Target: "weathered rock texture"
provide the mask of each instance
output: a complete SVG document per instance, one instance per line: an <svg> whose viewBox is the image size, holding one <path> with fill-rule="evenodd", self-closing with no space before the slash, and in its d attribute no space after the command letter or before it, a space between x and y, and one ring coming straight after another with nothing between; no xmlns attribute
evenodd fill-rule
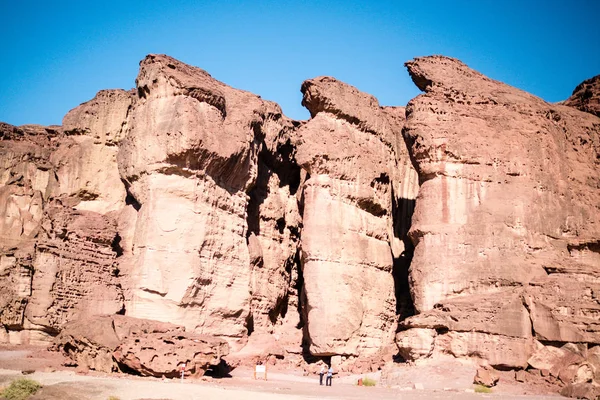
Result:
<svg viewBox="0 0 600 400"><path fill-rule="evenodd" d="M85 138L65 134L61 127L15 126L2 125L3 134L1 143L2 159L0 196L4 198L1 210L3 223L0 232L0 256L2 267L0 284L6 288L2 293L1 322L10 329L8 339L15 343L44 341L59 331L64 323L90 313L116 313L123 309L123 297L119 284L115 279L117 253L113 244L118 235L116 223L110 215L87 209L106 211L99 198L111 190L106 184L87 186L99 170L108 170L112 166L103 159L83 159L81 150L85 144L93 153L95 147L101 148L105 145L86 142ZM117 175L115 183L123 195L121 201L124 206L125 193Z"/></svg>
<svg viewBox="0 0 600 400"><path fill-rule="evenodd" d="M536 97L486 77L454 59L436 56L416 59L406 64L415 84L425 93L409 102L404 134L419 175L420 189L409 235L416 246L410 273L411 290L418 315L405 320L397 337L401 352L408 357L442 353L483 359L496 366L525 367L535 348L534 339L544 342L600 343L599 302L597 296L600 286L600 118L565 106L549 104ZM425 329L426 335L412 332Z"/></svg>
<svg viewBox="0 0 600 400"><path fill-rule="evenodd" d="M272 146L293 124L282 115L279 107L252 94L231 88L215 80L207 73L166 56L148 56L141 64L137 82L139 96L130 112L124 137L118 156L120 173L139 208L133 232L131 263L125 268L131 276L132 296L127 305L128 315L165 321L183 325L195 332L227 337L236 350L244 344L254 312L258 322L275 309L287 292L289 277L285 264L296 252L295 240L287 229L286 214L291 225L296 224L293 205L286 209L290 194L275 176L261 176L262 183L273 190L267 198L272 204L263 204L263 208L275 208L274 214L266 212L264 218L276 221L283 218L283 226L274 232L265 226L265 239L258 240L249 233L248 211L251 192L256 185L259 167L258 157L266 141ZM260 267L269 273L260 273Z"/></svg>
<svg viewBox="0 0 600 400"><path fill-rule="evenodd" d="M310 111L312 118L298 130L296 160L307 174L302 186L303 205L302 266L305 285L308 336L311 353L315 355L356 355L374 353L387 343L395 325L396 302L392 275L395 257L399 257L403 249L401 239L395 236L393 204L399 203L401 194L412 200L416 196L417 178L401 138L403 118L397 118L393 111L380 107L376 99L332 78L323 77L303 82L303 103Z"/></svg>
<svg viewBox="0 0 600 400"><path fill-rule="evenodd" d="M319 77L302 83L303 103L312 114L308 121L291 121L276 104L216 81L206 72L163 55L149 55L141 62L135 90L104 90L66 115L60 127L0 125L0 308L1 340L16 343L48 342L58 335L58 346L82 365L99 370L133 370L143 375L174 376L182 362L189 362L189 373L202 373L226 354L232 364L262 360L300 366L324 359L340 371L358 372L378 369L395 354L394 340L401 356L409 360L449 356L474 359L499 367L540 369L566 384L590 383L599 377L600 208L600 155L597 77L583 83L563 105L554 105L481 75L456 60L438 56L417 59L406 64L416 85L425 92L403 107L381 107L375 98L331 77Z"/></svg>
<svg viewBox="0 0 600 400"><path fill-rule="evenodd" d="M577 86L570 97L562 103L565 105L573 107L585 112L591 113L599 117L600 117L600 74L594 77L586 80Z"/></svg>
<svg viewBox="0 0 600 400"><path fill-rule="evenodd" d="M107 315L83 318L65 325L59 336L55 340L55 348L61 351L80 367L106 372L122 370L135 372L143 376L174 377L180 376L181 367L185 364L185 375L202 376L209 367L219 365L222 357L227 355L229 350L226 342L217 340L212 337L187 333L183 327L161 322L139 319L117 315Z"/></svg>

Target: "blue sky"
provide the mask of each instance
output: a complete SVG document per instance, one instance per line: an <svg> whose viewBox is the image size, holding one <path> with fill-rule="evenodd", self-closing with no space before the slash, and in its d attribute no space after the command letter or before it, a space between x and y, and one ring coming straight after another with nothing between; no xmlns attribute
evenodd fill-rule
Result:
<svg viewBox="0 0 600 400"><path fill-rule="evenodd" d="M456 57L484 74L528 91L552 102L567 98L579 82L600 73L600 0L545 1L434 1L209 1L30 1L0 0L0 121L18 125L28 123L59 124L68 110L93 97L100 88L133 88L140 60L148 53L164 53L206 70L216 78L232 86L253 92L280 104L287 115L298 120L308 118L308 113L301 105L300 86L303 80L321 75L331 75L376 96L382 105L403 105L418 94L402 63L416 56L440 54Z"/></svg>

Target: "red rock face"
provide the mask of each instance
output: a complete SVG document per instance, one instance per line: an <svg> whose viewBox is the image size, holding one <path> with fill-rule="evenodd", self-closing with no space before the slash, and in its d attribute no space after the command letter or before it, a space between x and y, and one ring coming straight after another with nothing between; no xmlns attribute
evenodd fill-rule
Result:
<svg viewBox="0 0 600 400"><path fill-rule="evenodd" d="M185 375L202 376L209 367L218 365L222 357L227 355L229 351L227 343L210 337L185 332L183 327L155 321L139 319L119 315L84 317L65 325L55 341L54 349L62 352L80 367L105 372L119 371L124 369L134 371L142 376L169 377L181 377L181 368L185 363Z"/></svg>
<svg viewBox="0 0 600 400"><path fill-rule="evenodd" d="M391 109L380 107L375 98L333 78L322 77L303 82L303 104L310 110L312 118L298 130L296 161L306 173L307 177L301 188L303 196L302 267L304 276L307 312L306 319L311 353L315 355L331 355L342 354L354 356L373 354L386 345L395 328L396 302L392 272L395 258L399 257L403 245L394 228L393 204L398 203L403 194L409 199L416 195L417 178L403 143L396 140L401 137L403 117Z"/></svg>
<svg viewBox="0 0 600 400"><path fill-rule="evenodd" d="M415 308L420 313L401 324L409 330L400 333L398 339L402 349L411 349L411 329L438 329L442 333L430 340L425 347L457 355L456 349L461 346L496 365L524 366L534 350L533 340L600 343L596 312L598 305L593 293L599 291L600 255L598 246L600 235L600 187L596 181L600 171L600 121L597 117L560 105L549 104L538 98L479 74L457 60L437 56L415 59L406 65L415 82L425 93L412 100L407 107L406 139L415 162L421 184L410 235L416 246L410 277ZM521 349L517 355L505 349L515 341ZM459 332L463 332L470 338L458 338Z"/></svg>
<svg viewBox="0 0 600 400"><path fill-rule="evenodd" d="M249 331L257 328L272 331L282 300L286 298L290 279L289 260L294 258L297 239L291 236L289 227L297 226L297 205L290 200L289 179L269 171L277 163L272 153L277 151L278 141L293 124L283 116L278 106L249 93L234 89L214 79L206 72L168 57L151 55L142 61L137 81L138 97L129 112L118 157L120 173L139 206L135 221L130 262L126 268L130 277L131 297L127 304L128 315L176 323L194 332L227 337L234 349L239 350L245 343ZM272 166L258 160L261 152L268 158Z"/></svg>
<svg viewBox="0 0 600 400"><path fill-rule="evenodd" d="M163 55L149 55L141 63L134 91L106 90L66 114L62 127L0 125L0 324L0 341L14 343L48 342L58 334L58 347L74 349L74 361L104 371L128 367L146 375L174 375L184 359L200 374L226 354L232 364L282 358L291 365L304 365L304 359L329 357L337 370L358 372L377 368L393 357L394 343L405 359L449 356L483 360L494 366L547 369L566 383L579 384L598 372L598 303L600 264L600 120L596 115L597 78L585 81L563 105L555 105L479 74L457 60L436 56L417 59L406 63L413 80L424 93L404 107L381 107L375 98L329 76L310 79L302 83L303 103L312 114L308 121L291 121L276 104L216 81L206 72ZM99 329L82 332L92 319Z"/></svg>
<svg viewBox="0 0 600 400"><path fill-rule="evenodd" d="M562 104L579 109L579 110L593 114L600 117L600 75L586 80L577 86L570 97L562 103Z"/></svg>
<svg viewBox="0 0 600 400"><path fill-rule="evenodd" d="M0 319L3 325L10 328L6 339L12 343L36 343L50 340L68 322L89 314L117 313L123 311L124 299L117 274L119 265L114 244L118 235L114 211L125 205L125 191L121 184L116 165L116 150L85 135L70 130L67 136L62 128L33 126L13 127L4 124L1 143L2 159L0 195L3 199L1 209L3 223L0 230L0 262L2 269L0 284L5 288L1 294L2 307ZM91 129L86 134L95 134Z"/></svg>

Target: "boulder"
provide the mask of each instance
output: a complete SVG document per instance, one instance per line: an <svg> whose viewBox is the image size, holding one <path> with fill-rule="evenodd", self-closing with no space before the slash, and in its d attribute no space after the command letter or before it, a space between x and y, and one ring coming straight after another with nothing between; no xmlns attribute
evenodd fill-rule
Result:
<svg viewBox="0 0 600 400"><path fill-rule="evenodd" d="M537 343L537 348L536 350L527 361L529 365L533 368L541 370L552 370L554 366L558 364L560 360L568 354L567 350L558 347L552 346L545 346L538 342Z"/></svg>
<svg viewBox="0 0 600 400"><path fill-rule="evenodd" d="M434 329L421 328L421 329L416 328L398 332L396 335L395 341L400 355L407 361L412 361L423 358L427 358L432 354L434 346L435 338L437 334Z"/></svg>
<svg viewBox="0 0 600 400"><path fill-rule="evenodd" d="M594 379L596 382L600 382L600 346L596 346L588 350L587 360L593 368L594 370Z"/></svg>
<svg viewBox="0 0 600 400"><path fill-rule="evenodd" d="M542 371L548 371L548 374L558 378L565 384L591 382L594 378L594 374L596 369L592 362L586 360L588 352L586 345L568 343L560 347L549 345L544 345L538 342L536 350L529 359L528 364L532 367ZM588 360L594 360L592 355Z"/></svg>
<svg viewBox="0 0 600 400"><path fill-rule="evenodd" d="M523 383L527 381L528 379L529 374L525 370L521 369L516 371L515 372L515 380Z"/></svg>
<svg viewBox="0 0 600 400"><path fill-rule="evenodd" d="M114 316L95 316L97 317L84 318L65 324L60 334L55 338L54 342L53 349L62 352L76 364L96 371L107 372L117 371L118 367L113 358L112 353L118 346L122 338L116 334L114 326Z"/></svg>
<svg viewBox="0 0 600 400"><path fill-rule="evenodd" d="M498 375L493 368L488 367L480 366L477 370L476 374L472 383L482 385L488 387L492 387L496 385L499 380L499 376Z"/></svg>
<svg viewBox="0 0 600 400"><path fill-rule="evenodd" d="M595 400L600 396L600 387L596 385L589 383L579 383L575 384L569 384L563 387L560 392L561 395L567 397L580 399Z"/></svg>
<svg viewBox="0 0 600 400"><path fill-rule="evenodd" d="M157 321L139 319L118 315L105 315L83 318L67 324L55 340L53 348L62 352L80 367L105 372L122 370L134 372L144 376L162 376L173 377L178 376L182 364L186 364L186 373L201 376L209 367L218 365L229 350L226 342L210 337L185 332L183 327Z"/></svg>
<svg viewBox="0 0 600 400"><path fill-rule="evenodd" d="M176 377L181 376L181 368L185 364L185 375L202 376L209 367L219 365L222 357L227 355L229 351L227 342L216 338L212 338L205 335L189 334L178 332L166 332L162 333L135 333L125 338L113 353L114 358L120 366L136 372L143 376L166 377Z"/></svg>

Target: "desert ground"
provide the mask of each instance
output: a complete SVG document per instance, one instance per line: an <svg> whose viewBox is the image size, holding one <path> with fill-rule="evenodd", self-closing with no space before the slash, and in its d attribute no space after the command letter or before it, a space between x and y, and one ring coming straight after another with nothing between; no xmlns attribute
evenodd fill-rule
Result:
<svg viewBox="0 0 600 400"><path fill-rule="evenodd" d="M62 366L62 358L60 354L34 348L2 347L0 351L0 386L5 386L11 381L24 375L41 383L44 387L30 399L77 400L105 400L112 396L121 400L164 399L217 399L221 400L246 399L341 399L507 399L555 399L561 396L549 394L522 394L527 393L540 393L540 387L515 383L508 374L502 375L499 383L492 393L473 393L471 367L455 365L419 366L407 367L396 371L393 385L381 384L374 387L357 386L358 378L368 376L380 382L381 372L364 375L352 375L334 378L332 387L318 386L318 376L303 376L301 372L280 370L273 366L273 372L269 372L267 381L253 379L251 368L236 368L228 378L205 377L197 379L186 378L183 382L173 379L146 378L121 374L101 374Z"/></svg>

